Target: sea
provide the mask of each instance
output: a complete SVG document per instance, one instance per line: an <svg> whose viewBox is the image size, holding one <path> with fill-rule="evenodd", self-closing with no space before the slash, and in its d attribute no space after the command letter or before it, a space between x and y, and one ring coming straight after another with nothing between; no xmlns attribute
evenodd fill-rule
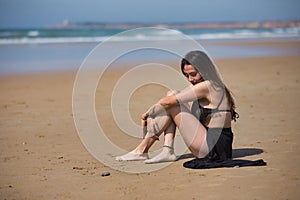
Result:
<svg viewBox="0 0 300 200"><path fill-rule="evenodd" d="M260 28L185 28L171 29L155 27L151 28L127 29L129 28L94 28L90 27L80 28L55 28L34 28L12 29L0 29L0 74L52 71L63 70L78 70L83 62L92 51L100 45L109 43L109 46L102 45L106 54L112 54L116 52L112 49L124 48L131 52L126 55L116 55L120 62L131 62L140 61L149 62L161 60L175 60L177 57L169 53L156 49L149 50L149 44L160 44L157 46L164 46L169 50L173 44L180 51L187 49L185 40L193 40L200 44L209 54L213 58L249 57L258 56L300 55L300 51L298 47L284 48L273 48L261 45L232 45L232 43L244 42L245 44L253 42L268 41L300 41L300 27ZM145 46L145 49L141 48L132 51L132 44L139 43L138 47ZM99 59L105 59L100 56Z"/></svg>

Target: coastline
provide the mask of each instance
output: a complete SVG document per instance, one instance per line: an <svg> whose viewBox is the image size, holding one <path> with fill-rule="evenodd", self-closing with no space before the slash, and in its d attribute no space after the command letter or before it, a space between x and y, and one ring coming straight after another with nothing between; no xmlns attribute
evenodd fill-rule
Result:
<svg viewBox="0 0 300 200"><path fill-rule="evenodd" d="M9 199L95 199L106 197L113 199L175 199L196 199L200 198L209 199L227 198L232 199L297 199L300 195L298 188L300 181L298 170L300 162L299 153L300 127L298 121L299 105L298 101L300 97L299 86L300 59L299 55L277 56L265 57L231 58L221 58L215 60L225 82L232 91L236 100L240 117L237 123L233 123L234 139L234 157L253 160L262 158L269 164L264 167L252 167L200 170L191 170L183 168L182 163L190 159L180 160L159 171L141 174L128 174L111 169L98 161L89 154L82 144L75 129L72 113L72 89L76 74L75 70L4 75L0 76L1 107L0 140L1 159L0 182L0 196ZM99 120L103 120L100 113L106 113L105 126L108 136L128 150L132 149L139 140L124 135L116 126L113 120L109 115L109 107L96 102L96 109ZM150 104L153 100L164 94L165 90L161 89L157 91L150 90L146 91L153 99L142 96L136 96L142 104L138 104L131 115L136 119L146 104ZM106 75L107 82L112 84L125 69L114 69ZM98 90L96 94L96 99L110 97L111 87L103 87L104 93ZM284 43L289 48L299 47L299 43ZM103 171L108 171L112 174L107 177L100 176ZM178 69L178 62L171 62L170 65ZM282 47L280 42L276 48ZM158 142L155 148L160 147Z"/></svg>

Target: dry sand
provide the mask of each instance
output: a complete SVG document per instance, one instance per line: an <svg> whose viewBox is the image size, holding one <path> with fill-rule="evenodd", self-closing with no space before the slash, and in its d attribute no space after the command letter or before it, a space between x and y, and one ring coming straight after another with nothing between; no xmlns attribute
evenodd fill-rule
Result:
<svg viewBox="0 0 300 200"><path fill-rule="evenodd" d="M161 170L149 173L137 174L129 174L111 169L92 157L82 145L75 128L72 115L72 90L76 72L58 72L0 76L0 108L1 112L0 131L0 199L299 199L300 195L299 184L300 149L299 145L300 133L299 113L300 109L299 101L300 97L300 57L267 57L228 59L216 60L226 84L235 95L240 118L237 123L233 123L234 139L234 157L252 160L262 158L269 164L263 167L253 167L194 170L183 168L182 163L190 159L182 159ZM99 119L111 140L126 149L131 150L139 141L123 134L116 126L111 116L109 105L103 103L95 103ZM132 98L132 102L136 102L135 107L131 106L131 114L137 122L139 114L156 99L163 95L166 89L156 86L147 86L142 90L153 97L150 100L137 91ZM113 83L118 77L122 70L115 70L106 74L106 87L98 87L96 99L102 98L109 101ZM105 171L109 171L112 175L105 177L100 175ZM98 113L107 113L106 118L101 117ZM160 143L154 147L159 148Z"/></svg>

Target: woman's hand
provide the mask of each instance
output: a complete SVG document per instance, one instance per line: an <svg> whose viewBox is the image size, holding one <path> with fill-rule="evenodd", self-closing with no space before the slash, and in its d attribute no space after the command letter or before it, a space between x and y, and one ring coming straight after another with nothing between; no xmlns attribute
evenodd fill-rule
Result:
<svg viewBox="0 0 300 200"><path fill-rule="evenodd" d="M143 114L142 113L141 119L143 120L147 120L147 119L149 116L149 109L148 111Z"/></svg>
<svg viewBox="0 0 300 200"><path fill-rule="evenodd" d="M147 119L143 120L145 119L141 119L142 134L142 135L144 139L147 133Z"/></svg>
<svg viewBox="0 0 300 200"><path fill-rule="evenodd" d="M147 133L147 119L149 116L149 109L148 111L143 114L142 113L141 119L141 121L142 133L144 139Z"/></svg>

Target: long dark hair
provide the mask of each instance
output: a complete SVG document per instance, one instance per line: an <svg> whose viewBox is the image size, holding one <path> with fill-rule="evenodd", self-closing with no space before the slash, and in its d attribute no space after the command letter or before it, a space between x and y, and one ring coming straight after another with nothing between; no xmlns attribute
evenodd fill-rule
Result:
<svg viewBox="0 0 300 200"><path fill-rule="evenodd" d="M232 120L236 121L236 120L239 116L237 112L235 110L236 108L234 99L233 99L231 91L229 90L223 82L213 62L204 51L191 51L182 59L181 64L181 70L184 75L184 66L187 65L193 65L201 75L202 76L204 80L208 80L213 81L216 85L220 87L224 87L224 89L228 98L232 117Z"/></svg>

